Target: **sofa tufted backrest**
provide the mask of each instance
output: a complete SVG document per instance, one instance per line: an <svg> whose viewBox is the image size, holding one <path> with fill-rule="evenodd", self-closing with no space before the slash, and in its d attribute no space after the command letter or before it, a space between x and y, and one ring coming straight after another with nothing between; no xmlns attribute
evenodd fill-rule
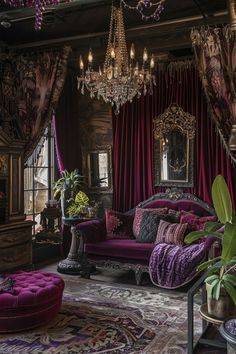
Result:
<svg viewBox="0 0 236 354"><path fill-rule="evenodd" d="M214 208L207 203L203 201L197 197L189 193L169 194L171 193L158 193L144 201L139 203L137 207L144 208L160 208L167 207L170 209L178 210L193 211L195 215L204 216L215 215ZM127 212L132 215L135 211L135 208Z"/></svg>

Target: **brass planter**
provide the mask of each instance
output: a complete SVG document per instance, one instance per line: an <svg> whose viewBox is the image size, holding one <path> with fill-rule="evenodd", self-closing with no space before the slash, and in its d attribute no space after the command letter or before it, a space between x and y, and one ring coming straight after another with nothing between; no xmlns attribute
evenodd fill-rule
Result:
<svg viewBox="0 0 236 354"><path fill-rule="evenodd" d="M207 306L208 314L218 319L223 320L227 317L231 316L235 314L236 314L236 308L231 298L225 290L224 288L221 288L220 293L219 299L217 300L210 298L209 293L210 284L206 283L207 297Z"/></svg>

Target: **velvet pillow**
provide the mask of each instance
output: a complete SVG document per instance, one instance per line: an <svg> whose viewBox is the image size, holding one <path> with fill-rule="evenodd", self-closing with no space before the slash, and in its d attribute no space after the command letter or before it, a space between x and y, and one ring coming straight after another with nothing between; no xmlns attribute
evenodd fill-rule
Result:
<svg viewBox="0 0 236 354"><path fill-rule="evenodd" d="M128 239L133 238L132 229L133 221L134 217L130 215L127 215L123 213L108 209L105 210L106 225L106 229L107 239Z"/></svg>
<svg viewBox="0 0 236 354"><path fill-rule="evenodd" d="M188 224L188 228L190 231L203 230L207 222L212 222L217 221L217 217L215 216L205 216L201 217L194 214L188 213L186 213L181 215L180 220L181 223L186 223Z"/></svg>
<svg viewBox="0 0 236 354"><path fill-rule="evenodd" d="M175 220L175 222L179 222L180 220L181 211L172 209L168 209L168 214L173 216L173 217Z"/></svg>
<svg viewBox="0 0 236 354"><path fill-rule="evenodd" d="M183 245L184 243L184 236L185 236L188 225L187 223L183 224L179 223L170 223L166 221L162 220L161 220L159 224L159 225L156 237L155 244L160 243L166 243L179 245Z"/></svg>
<svg viewBox="0 0 236 354"><path fill-rule="evenodd" d="M147 211L143 212L143 217L141 222L140 227L139 233L136 239L137 242L142 243L154 243L155 241L158 228L159 224L161 220L173 221L172 215L164 214L151 213Z"/></svg>
<svg viewBox="0 0 236 354"><path fill-rule="evenodd" d="M139 235L141 223L143 218L143 215L145 212L157 214L167 214L168 208L164 207L162 208L136 208L135 213L135 215L133 223L133 234L136 239Z"/></svg>

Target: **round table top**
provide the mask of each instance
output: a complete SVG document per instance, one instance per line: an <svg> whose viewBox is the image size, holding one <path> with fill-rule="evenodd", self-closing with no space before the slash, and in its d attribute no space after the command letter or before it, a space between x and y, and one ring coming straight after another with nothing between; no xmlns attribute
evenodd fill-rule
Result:
<svg viewBox="0 0 236 354"><path fill-rule="evenodd" d="M85 221L89 221L93 219L94 218L78 217L79 218L62 217L62 222L66 225L73 226L80 223Z"/></svg>
<svg viewBox="0 0 236 354"><path fill-rule="evenodd" d="M203 304L202 304L199 311L202 318L207 321L214 324L219 325L223 323L224 321L225 320L221 320L214 317L208 313L207 308L207 303Z"/></svg>

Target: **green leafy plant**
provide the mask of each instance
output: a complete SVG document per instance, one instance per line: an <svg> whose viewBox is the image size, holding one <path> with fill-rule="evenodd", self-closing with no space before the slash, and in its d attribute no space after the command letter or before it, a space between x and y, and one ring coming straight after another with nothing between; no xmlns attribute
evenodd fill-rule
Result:
<svg viewBox="0 0 236 354"><path fill-rule="evenodd" d="M70 206L68 207L67 212L68 213L70 217L77 217L85 210L86 210L89 205L89 199L87 195L84 192L80 191L76 194L76 195L74 200Z"/></svg>
<svg viewBox="0 0 236 354"><path fill-rule="evenodd" d="M232 203L228 187L223 176L217 175L212 186L212 194L213 204L218 218L218 222L213 222L207 223L204 231L194 231L188 234L185 238L185 242L189 244L197 240L201 237L209 237L214 236L221 241L221 255L205 262L200 265L197 270L200 271L207 270L208 277L204 280L209 286L208 297L215 300L219 300L221 288L225 290L231 298L236 306L236 275L232 274L232 271L236 270L236 219L234 210L232 208ZM224 225L224 229L223 233L217 231Z"/></svg>
<svg viewBox="0 0 236 354"><path fill-rule="evenodd" d="M62 177L55 182L54 183L53 188L54 194L54 198L58 198L60 199L64 196L65 192L67 194L67 198L66 199L74 198L82 184L83 184L83 176L80 175L77 169L73 170L75 171L69 172L65 169L62 173Z"/></svg>

